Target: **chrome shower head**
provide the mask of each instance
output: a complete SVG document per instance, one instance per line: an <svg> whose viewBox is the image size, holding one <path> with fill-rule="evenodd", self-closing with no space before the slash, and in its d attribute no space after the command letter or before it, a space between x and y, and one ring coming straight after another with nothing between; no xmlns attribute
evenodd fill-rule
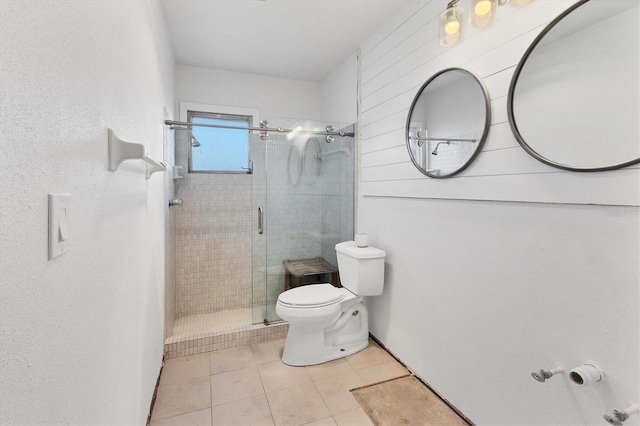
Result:
<svg viewBox="0 0 640 426"><path fill-rule="evenodd" d="M441 142L438 142L435 148L431 153L433 155L438 155L438 149L441 144L445 144L449 145L450 143L450 141L445 141Z"/></svg>

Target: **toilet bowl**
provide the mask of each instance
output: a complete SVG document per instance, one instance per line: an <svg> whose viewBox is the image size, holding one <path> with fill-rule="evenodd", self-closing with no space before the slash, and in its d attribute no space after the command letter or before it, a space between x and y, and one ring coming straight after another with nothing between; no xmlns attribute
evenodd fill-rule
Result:
<svg viewBox="0 0 640 426"><path fill-rule="evenodd" d="M371 247L357 247L353 241L336 244L339 270L343 287L337 288L330 284L316 284L298 287L281 293L276 304L276 314L290 324L282 357L283 363L294 366L299 366L319 364L356 353L368 346L368 311L360 296L371 296L381 294L383 285L385 251Z"/></svg>

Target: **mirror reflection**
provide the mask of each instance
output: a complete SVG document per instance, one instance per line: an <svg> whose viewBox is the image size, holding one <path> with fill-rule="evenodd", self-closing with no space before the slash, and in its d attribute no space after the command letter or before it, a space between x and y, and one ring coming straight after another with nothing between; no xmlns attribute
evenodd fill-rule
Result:
<svg viewBox="0 0 640 426"><path fill-rule="evenodd" d="M509 92L508 105L509 120L514 134L524 149L538 160L558 168L579 171L596 171L613 169L640 162L640 89L639 85L640 43L640 3L636 0L593 0L578 2L550 24L529 48L515 71Z"/></svg>
<svg viewBox="0 0 640 426"><path fill-rule="evenodd" d="M469 71L458 68L450 68L441 71L429 79L421 88L414 99L410 109L406 127L406 143L411 158L415 166L425 175L436 178L450 177L464 170L478 154L487 136L490 120L490 107L486 90L480 81Z"/></svg>

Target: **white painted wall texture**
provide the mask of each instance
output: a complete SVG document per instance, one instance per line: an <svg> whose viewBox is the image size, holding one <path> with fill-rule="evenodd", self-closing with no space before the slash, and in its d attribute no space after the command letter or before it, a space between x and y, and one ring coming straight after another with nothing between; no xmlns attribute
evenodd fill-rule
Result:
<svg viewBox="0 0 640 426"><path fill-rule="evenodd" d="M465 42L448 49L438 46L437 16L446 8L446 0L420 1L397 16L362 46L360 117L361 170L357 230L370 233L370 244L387 250L385 290L381 297L369 298L371 332L407 365L476 424L603 424L602 414L640 399L639 312L640 228L638 211L640 182L638 168L598 173L573 173L551 168L528 156L511 135L506 114L506 96L512 71L529 44L548 22L571 5L574 1L537 1L522 9L500 7L497 22L487 29L468 33ZM440 69L460 66L473 72L486 83L492 103L492 125L486 145L472 166L453 179L438 180L422 176L410 161L404 142L404 126L410 102L421 84ZM588 360L596 361L607 373L606 383L579 389L565 375L541 384L532 379L529 372L559 366L569 369ZM459 2L468 12L468 0ZM638 416L629 421L638 425Z"/></svg>
<svg viewBox="0 0 640 426"><path fill-rule="evenodd" d="M352 124L357 121L357 106L358 74L358 52L354 52L337 68L321 82L322 116L323 120Z"/></svg>
<svg viewBox="0 0 640 426"><path fill-rule="evenodd" d="M2 327L0 338L0 424L144 424L162 359L164 276L164 218L163 175L156 173L147 181L143 161L124 162L116 172L107 172L107 127L124 140L145 144L151 158L163 159L163 107L173 111L173 61L159 6L154 2L71 1L63 2L2 2L0 17L2 134L0 168L2 188L0 258L0 316ZM72 205L70 213L70 251L55 260L47 261L47 193L71 193Z"/></svg>
<svg viewBox="0 0 640 426"><path fill-rule="evenodd" d="M178 111L178 102L188 102L213 105L259 109L261 119L272 117L308 118L313 119L320 116L322 110L321 105L321 83L280 78L196 67L177 64L175 68L175 89L176 111Z"/></svg>

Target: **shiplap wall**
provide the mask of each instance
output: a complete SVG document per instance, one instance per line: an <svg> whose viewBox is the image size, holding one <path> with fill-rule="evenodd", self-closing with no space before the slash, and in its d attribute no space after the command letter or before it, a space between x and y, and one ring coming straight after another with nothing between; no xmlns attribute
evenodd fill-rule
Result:
<svg viewBox="0 0 640 426"><path fill-rule="evenodd" d="M360 150L360 195L430 198L614 205L640 205L640 190L639 167L635 166L615 171L592 173L568 172L545 165L527 154L518 144L511 132L507 117L506 103L509 84L516 66L526 49L548 23L575 2L575 0L553 0L535 1L523 8L507 6L497 8L496 21L486 29L473 29L465 23L466 39L456 46L447 48L438 45L438 16L446 7L446 0L419 1L391 20L361 47L361 62L359 120ZM450 179L434 179L426 177L417 170L410 160L405 144L404 132L409 106L419 87L431 76L440 70L449 67L461 67L473 72L487 87L491 101L492 117L489 135L480 155L464 172ZM460 0L459 5L469 12L469 0Z"/></svg>

